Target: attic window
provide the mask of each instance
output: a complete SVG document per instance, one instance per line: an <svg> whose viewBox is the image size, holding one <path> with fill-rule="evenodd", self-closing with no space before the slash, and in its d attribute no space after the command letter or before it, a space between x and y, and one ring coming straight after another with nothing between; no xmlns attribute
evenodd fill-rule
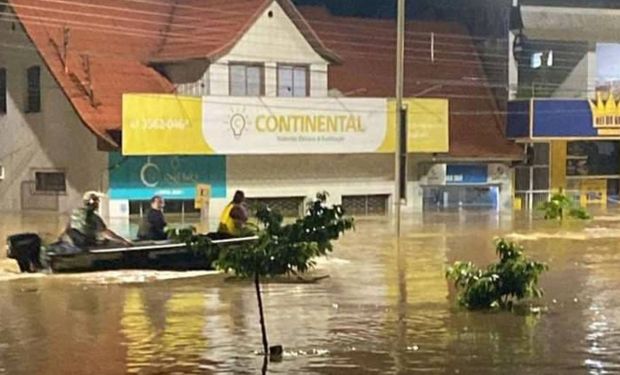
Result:
<svg viewBox="0 0 620 375"><path fill-rule="evenodd" d="M26 113L33 113L40 112L41 108L41 95L40 72L40 66L33 66L27 69L27 90Z"/></svg>
<svg viewBox="0 0 620 375"><path fill-rule="evenodd" d="M277 80L278 84L278 96L283 97L304 97L309 96L310 92L309 88L309 66L305 65L298 65L278 64L278 70Z"/></svg>
<svg viewBox="0 0 620 375"><path fill-rule="evenodd" d="M270 10L268 12L268 17L271 18L273 17L273 12L274 11Z"/></svg>
<svg viewBox="0 0 620 375"><path fill-rule="evenodd" d="M229 91L231 96L259 96L264 95L264 67L262 64L252 63L231 63L229 67Z"/></svg>

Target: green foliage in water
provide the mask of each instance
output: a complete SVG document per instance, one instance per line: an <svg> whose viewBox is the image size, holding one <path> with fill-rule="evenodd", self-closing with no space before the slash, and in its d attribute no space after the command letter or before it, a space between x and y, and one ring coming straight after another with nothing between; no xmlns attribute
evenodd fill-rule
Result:
<svg viewBox="0 0 620 375"><path fill-rule="evenodd" d="M552 195L550 200L539 205L538 209L544 213L544 220L557 220L561 222L567 217L582 220L590 219L590 216L585 209L581 208L574 200L561 192Z"/></svg>
<svg viewBox="0 0 620 375"><path fill-rule="evenodd" d="M538 286L539 276L549 268L546 264L530 260L524 254L521 246L503 239L498 239L495 244L499 262L491 264L485 269L481 269L470 262L457 262L447 270L446 277L453 282L459 293L459 301L463 306L472 309L511 308L514 302L528 298L540 298L544 292Z"/></svg>
<svg viewBox="0 0 620 375"><path fill-rule="evenodd" d="M346 216L341 205L326 206L327 192L317 193L317 199L309 203L306 214L291 223L285 224L283 216L278 212L264 205L257 208L256 214L257 226L247 228L247 236L258 235L258 241L222 246L215 245L205 236L197 235L194 227L168 230L168 238L187 243L194 252L211 260L217 268L227 271L233 271L236 275L244 277L253 277L256 273L260 276L273 276L291 273L303 273L315 265L315 258L326 255L333 250L332 242L345 232L353 228L353 218Z"/></svg>
<svg viewBox="0 0 620 375"><path fill-rule="evenodd" d="M319 193L314 201L309 203L306 215L288 224L284 224L282 215L266 206L260 207L255 214L258 221L257 234L259 238L258 243L243 245L228 246L222 249L216 263L218 268L228 271L232 270L238 275L244 277L251 277L257 274L261 276L273 276L291 273L305 272L315 264L314 259L319 256L323 256L332 251L332 241L337 240L344 232L353 228L353 218L345 216L343 208L339 205L326 206L326 193Z"/></svg>
<svg viewBox="0 0 620 375"><path fill-rule="evenodd" d="M218 246L214 245L208 237L197 234L195 227L188 227L184 228L168 229L167 234L168 238L180 242L185 242L195 255L206 258L206 264L213 264L219 256L219 250Z"/></svg>

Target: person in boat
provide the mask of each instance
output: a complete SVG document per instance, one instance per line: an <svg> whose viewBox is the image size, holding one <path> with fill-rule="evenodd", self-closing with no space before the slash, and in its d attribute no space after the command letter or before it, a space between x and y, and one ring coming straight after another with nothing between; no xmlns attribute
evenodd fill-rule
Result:
<svg viewBox="0 0 620 375"><path fill-rule="evenodd" d="M138 240L151 240L158 241L167 239L167 236L165 232L165 228L167 225L163 212L163 208L165 204L163 198L157 195L151 198L150 202L151 206L147 213L143 218L138 233Z"/></svg>
<svg viewBox="0 0 620 375"><path fill-rule="evenodd" d="M245 201L245 193L239 190L235 192L233 199L224 209L220 217L220 221L218 231L218 233L224 237L239 237L244 233L249 216L248 210Z"/></svg>
<svg viewBox="0 0 620 375"><path fill-rule="evenodd" d="M90 191L83 195L83 207L73 210L68 227L65 234L75 246L82 248L87 247L108 246L132 246L131 242L108 228L103 220L97 213L100 204L100 200L104 195L98 192Z"/></svg>

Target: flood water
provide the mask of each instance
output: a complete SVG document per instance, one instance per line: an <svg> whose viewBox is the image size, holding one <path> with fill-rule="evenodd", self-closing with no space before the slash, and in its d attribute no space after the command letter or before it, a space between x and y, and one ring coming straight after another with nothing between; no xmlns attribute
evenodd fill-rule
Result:
<svg viewBox="0 0 620 375"><path fill-rule="evenodd" d="M317 273L331 276L314 284L269 283L264 286L264 299L270 344L282 344L286 351L282 362L269 364L269 374L620 374L620 212L609 212L586 224L562 228L522 217L499 217L493 213L448 213L409 217L403 221L404 240L399 254L394 247L391 222L384 218L358 220L356 231L345 235L330 258L320 261ZM137 271L106 274L61 275L16 277L9 272L8 260L0 259L5 270L0 278L0 374L256 374L261 372L262 358L256 354L261 348L256 299L252 284L228 280L220 275L146 273ZM444 277L446 265L456 260L470 260L482 265L494 259L493 236L508 235L520 241L534 258L548 262L551 269L542 279L545 296L529 314L469 312L456 306L452 289ZM0 235L24 229L54 233L63 223L48 217L12 218L0 217Z"/></svg>

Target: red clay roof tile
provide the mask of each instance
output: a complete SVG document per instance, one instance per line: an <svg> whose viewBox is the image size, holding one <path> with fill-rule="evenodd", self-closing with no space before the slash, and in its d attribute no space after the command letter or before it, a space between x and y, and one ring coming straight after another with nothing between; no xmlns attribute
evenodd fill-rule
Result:
<svg viewBox="0 0 620 375"><path fill-rule="evenodd" d="M83 121L94 133L113 144L108 131L120 130L122 94L136 92L163 93L174 92L175 86L148 65L153 62L167 60L182 60L194 58L216 58L230 49L273 0L185 0L181 2L174 0L27 0L10 0L10 5L47 66L65 93ZM323 45L289 0L276 0L292 18L301 32L308 37L312 46L329 61L337 61L337 57ZM61 55L65 27L68 31L68 71L66 74ZM94 94L92 102L87 93L91 87ZM85 73L89 64L90 77ZM87 65L83 56L89 56Z"/></svg>

